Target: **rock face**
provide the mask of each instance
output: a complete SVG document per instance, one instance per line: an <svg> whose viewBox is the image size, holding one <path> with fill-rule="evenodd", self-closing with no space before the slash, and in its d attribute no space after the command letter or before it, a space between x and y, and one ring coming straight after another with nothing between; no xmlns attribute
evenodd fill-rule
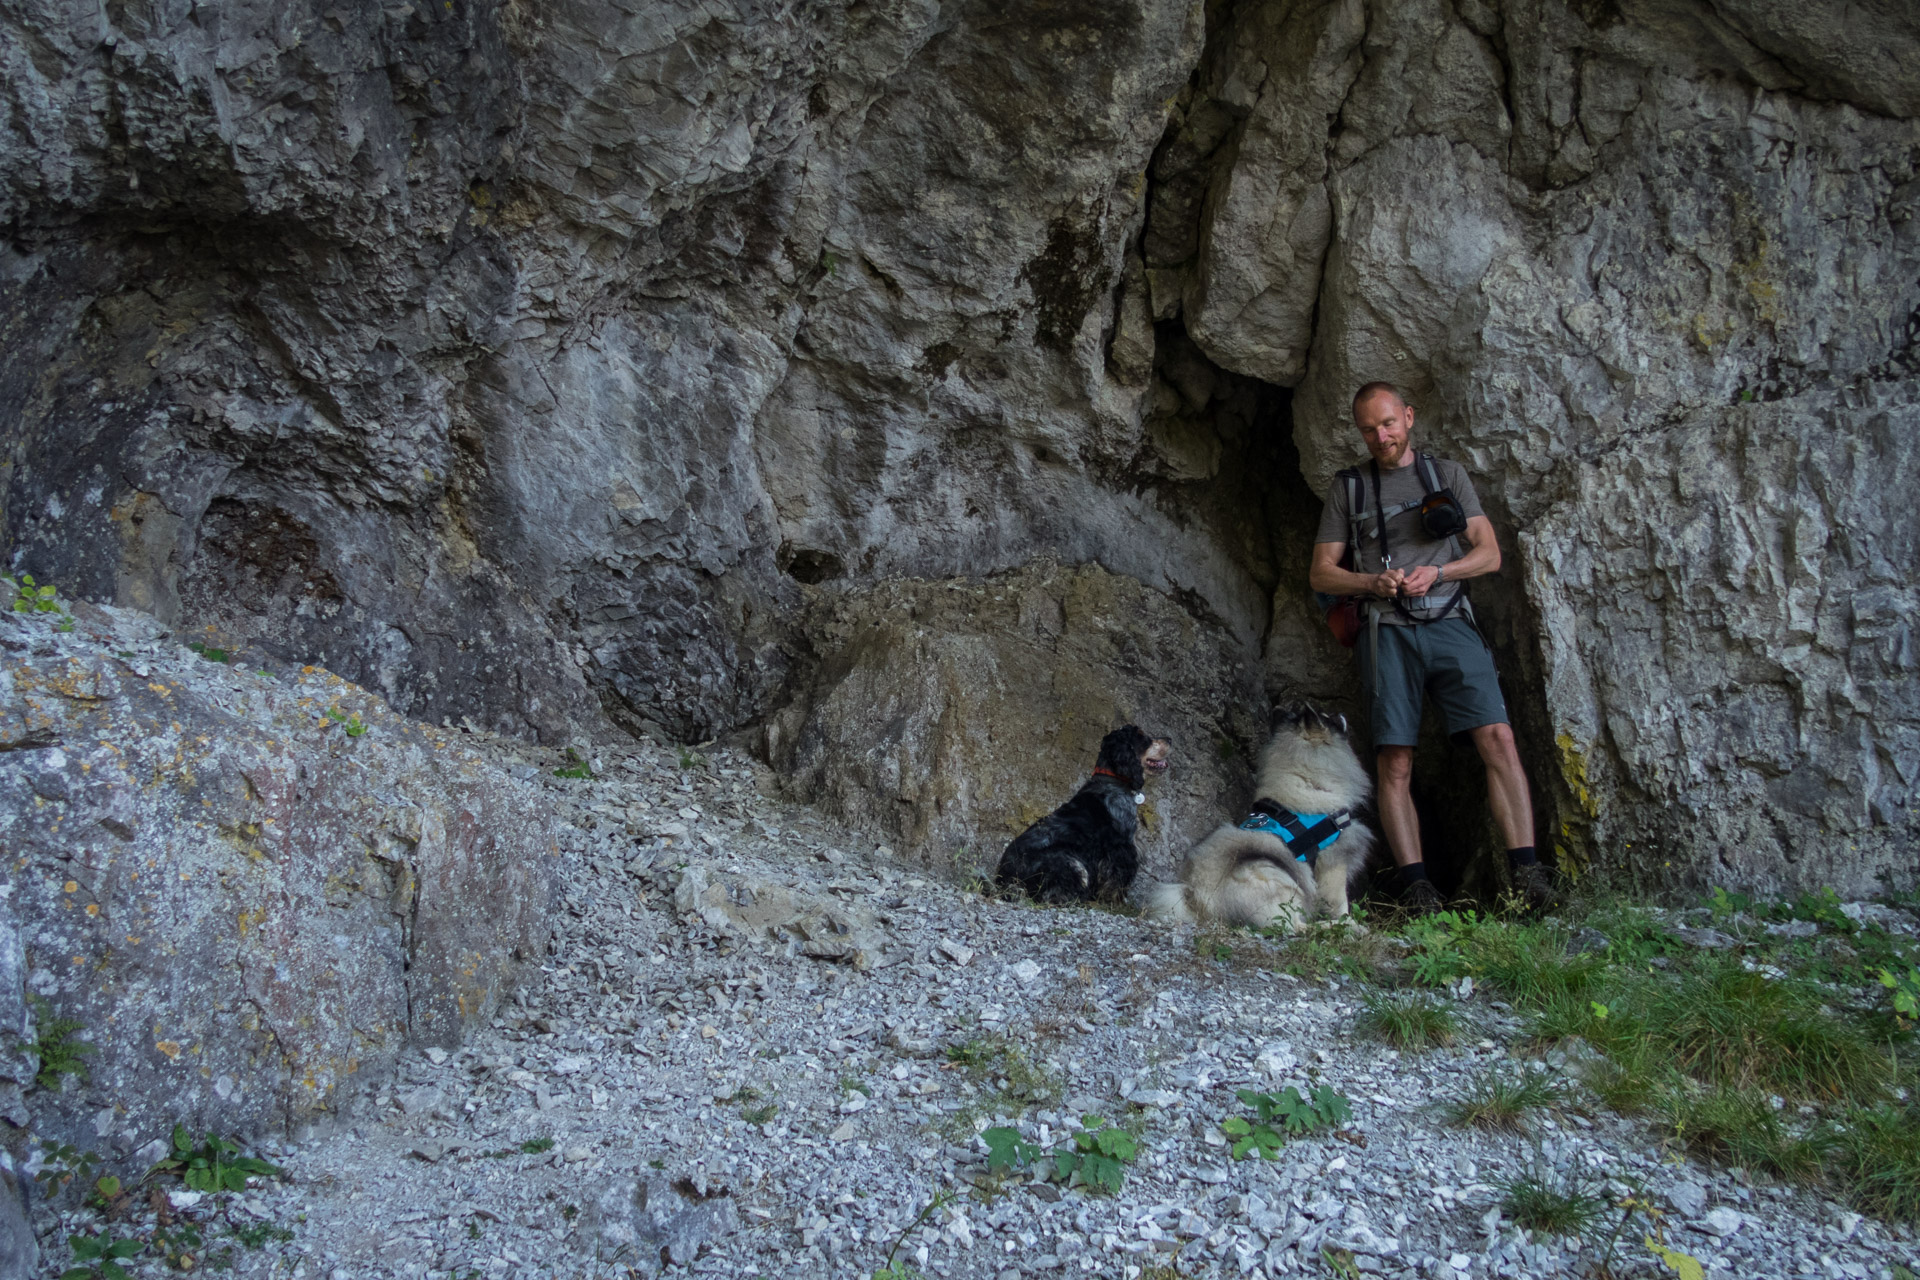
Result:
<svg viewBox="0 0 1920 1280"><path fill-rule="evenodd" d="M547 882L556 833L533 788L460 747L453 736L412 725L343 679L312 667L276 676L198 657L139 612L82 608L71 633L45 617L0 616L0 796L25 972L0 965L0 975L24 986L90 1045L85 1080L37 1097L35 1129L93 1149L110 1140L125 1155L183 1122L194 1132L250 1133L298 1125L337 1108L345 1085L384 1073L405 1044L453 1045L474 1022L490 1017L520 958L545 950Z"/></svg>
<svg viewBox="0 0 1920 1280"><path fill-rule="evenodd" d="M980 581L894 581L867 592L821 593L807 629L818 656L809 698L780 709L767 726L772 759L799 794L868 829L875 829L944 870L991 876L1006 842L1072 794L1090 776L1103 734L1131 720L1174 743L1174 768L1147 784L1137 846L1145 875L1169 878L1186 848L1251 797L1246 748L1265 728L1267 701L1228 638L1137 581L1090 566L1072 569L1045 565Z"/></svg>
<svg viewBox="0 0 1920 1280"><path fill-rule="evenodd" d="M1339 699L1352 683L1301 589L1316 493L1353 453L1344 403L1359 380L1396 377L1416 396L1426 443L1471 465L1510 559L1480 600L1542 801L1540 838L1570 862L1636 882L1871 888L1883 872L1911 881L1920 709L1909 636L1916 311L1920 20L1908 4L1745 0L1075 1L1016 13L980 0L854 6L348 3L171 7L143 0L102 10L25 3L4 16L0 197L8 561L70 591L346 674L404 713L566 742L617 726L691 739L759 727L802 787L935 854L1057 798L1068 760L1028 769L1040 718L1009 695L966 707L974 753L1006 800L936 811L904 795L939 785L924 725L890 765L841 748L868 731L825 615L1058 560L1138 582L1145 629L1193 626L1192 663L1100 667L1113 712L1220 725L1246 690ZM948 620L921 655L860 659L903 690L980 642L1044 665L1021 680L1066 688L1084 651ZM1212 766L1190 779L1195 804L1232 784ZM1443 799L1474 829L1476 800L1456 788ZM1425 776L1452 780L1436 740Z"/></svg>

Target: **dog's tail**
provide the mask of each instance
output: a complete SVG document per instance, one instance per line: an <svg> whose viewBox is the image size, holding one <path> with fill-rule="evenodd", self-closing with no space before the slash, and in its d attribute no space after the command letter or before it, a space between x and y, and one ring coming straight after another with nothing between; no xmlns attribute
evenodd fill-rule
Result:
<svg viewBox="0 0 1920 1280"><path fill-rule="evenodd" d="M1145 910L1148 917L1171 923L1194 923L1196 918L1187 900L1186 887L1182 882L1154 885L1146 896Z"/></svg>

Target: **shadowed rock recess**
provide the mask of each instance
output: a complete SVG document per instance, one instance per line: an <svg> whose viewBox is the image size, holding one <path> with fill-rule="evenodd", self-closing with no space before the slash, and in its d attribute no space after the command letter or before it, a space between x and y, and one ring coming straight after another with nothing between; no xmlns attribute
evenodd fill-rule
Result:
<svg viewBox="0 0 1920 1280"><path fill-rule="evenodd" d="M1540 841L1566 866L1652 889L1708 883L1862 893L1913 880L1920 717L1914 634L1920 420L1920 14L1900 0L1448 0L675 3L318 0L70 6L27 0L0 14L0 317L5 561L78 599L145 610L180 635L345 676L405 716L570 744L626 733L752 742L792 789L932 865L988 858L1019 821L1056 803L1112 722L1136 717L1180 746L1148 860L1162 867L1246 793L1244 762L1275 696L1351 702L1352 679L1303 591L1317 495L1354 452L1345 402L1357 381L1389 376L1411 388L1428 446L1470 465L1510 560L1477 595L1542 800ZM1491 840L1477 786L1434 735L1428 815L1458 877Z"/></svg>

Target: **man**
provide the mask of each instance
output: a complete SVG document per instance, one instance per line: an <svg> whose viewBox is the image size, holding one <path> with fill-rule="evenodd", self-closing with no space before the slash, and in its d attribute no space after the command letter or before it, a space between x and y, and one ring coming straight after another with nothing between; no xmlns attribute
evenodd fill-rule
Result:
<svg viewBox="0 0 1920 1280"><path fill-rule="evenodd" d="M1379 818L1399 870L1405 904L1420 915L1439 909L1440 897L1427 877L1409 781L1425 696L1431 695L1442 713L1448 734L1470 736L1485 765L1490 806L1505 841L1516 887L1536 910L1555 904L1551 880L1535 854L1531 798L1489 651L1462 596L1466 580L1499 571L1502 555L1464 467L1434 458L1428 475L1455 498L1465 529L1455 536L1435 537L1420 508L1433 505L1411 438L1416 413L1392 384L1373 382L1361 387L1353 402L1353 416L1373 462L1336 478L1325 505L1309 570L1312 589L1333 597L1365 597L1365 622L1355 646L1376 755ZM1383 556L1379 513L1386 511ZM1349 505L1357 487L1361 510ZM1352 547L1351 569L1341 566Z"/></svg>

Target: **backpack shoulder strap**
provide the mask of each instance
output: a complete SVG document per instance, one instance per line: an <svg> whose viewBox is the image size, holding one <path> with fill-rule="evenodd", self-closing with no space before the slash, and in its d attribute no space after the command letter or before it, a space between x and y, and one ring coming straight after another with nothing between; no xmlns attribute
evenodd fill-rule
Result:
<svg viewBox="0 0 1920 1280"><path fill-rule="evenodd" d="M1424 451L1417 451L1416 456L1416 464L1422 484L1429 495L1439 492L1443 487L1437 469L1433 455Z"/></svg>
<svg viewBox="0 0 1920 1280"><path fill-rule="evenodd" d="M1424 451L1416 451L1416 464L1422 484L1429 498L1441 492L1445 488L1441 481L1433 455ZM1448 534L1447 541L1450 556L1457 560L1463 554L1458 538Z"/></svg>
<svg viewBox="0 0 1920 1280"><path fill-rule="evenodd" d="M1360 547L1362 539L1360 520L1363 513L1363 495L1358 467L1341 469L1336 476L1344 485L1348 504L1349 524L1349 558L1353 572L1361 572Z"/></svg>

